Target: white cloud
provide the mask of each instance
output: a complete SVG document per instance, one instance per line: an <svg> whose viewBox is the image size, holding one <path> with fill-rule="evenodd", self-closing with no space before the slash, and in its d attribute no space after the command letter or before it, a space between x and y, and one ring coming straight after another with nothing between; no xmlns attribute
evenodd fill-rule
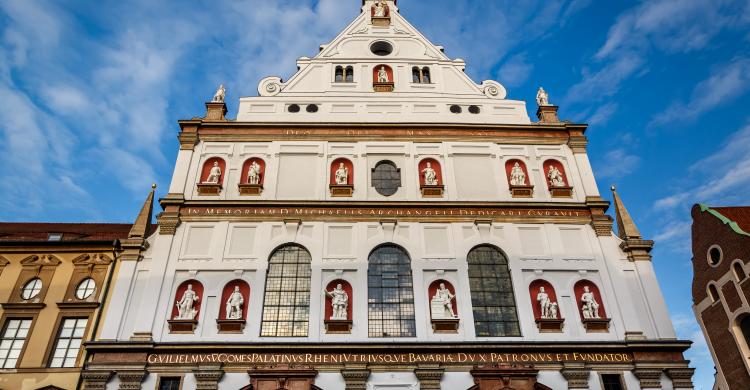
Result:
<svg viewBox="0 0 750 390"><path fill-rule="evenodd" d="M586 121L590 126L598 126L606 124L609 120L616 112L618 107L618 103L607 103L598 107L596 110Z"/></svg>
<svg viewBox="0 0 750 390"><path fill-rule="evenodd" d="M597 166L597 171L599 178L621 178L630 174L637 168L640 163L641 159L638 155L629 154L624 148L620 148L611 150L605 154L603 159Z"/></svg>
<svg viewBox="0 0 750 390"><path fill-rule="evenodd" d="M512 87L521 85L525 83L533 70L534 66L526 60L526 54L522 53L514 56L505 61L499 70L497 78L503 85Z"/></svg>

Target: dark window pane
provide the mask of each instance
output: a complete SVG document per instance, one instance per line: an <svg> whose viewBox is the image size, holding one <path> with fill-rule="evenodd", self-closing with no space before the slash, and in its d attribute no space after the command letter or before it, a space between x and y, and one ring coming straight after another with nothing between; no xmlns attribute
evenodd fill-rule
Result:
<svg viewBox="0 0 750 390"><path fill-rule="evenodd" d="M378 193L384 196L390 196L396 193L401 185L401 178L400 171L395 164L389 161L380 161L372 171L372 185Z"/></svg>
<svg viewBox="0 0 750 390"><path fill-rule="evenodd" d="M468 268L476 335L480 337L496 337L521 336L511 279L506 257L496 248L489 246L479 246L471 251L467 256Z"/></svg>
<svg viewBox="0 0 750 390"><path fill-rule="evenodd" d="M180 390L181 377L161 377L159 383L159 390Z"/></svg>
<svg viewBox="0 0 750 390"><path fill-rule="evenodd" d="M601 376L602 380L603 390L624 390L621 379L622 379L620 374L602 374Z"/></svg>
<svg viewBox="0 0 750 390"><path fill-rule="evenodd" d="M307 337L309 314L311 263L311 255L303 248L296 245L287 245L276 250L269 259L269 269L267 275L261 331L261 336L268 337Z"/></svg>
<svg viewBox="0 0 750 390"><path fill-rule="evenodd" d="M393 245L386 245L378 248L371 253L368 262L368 332L370 337L416 337L413 297L411 265L407 253L402 249Z"/></svg>

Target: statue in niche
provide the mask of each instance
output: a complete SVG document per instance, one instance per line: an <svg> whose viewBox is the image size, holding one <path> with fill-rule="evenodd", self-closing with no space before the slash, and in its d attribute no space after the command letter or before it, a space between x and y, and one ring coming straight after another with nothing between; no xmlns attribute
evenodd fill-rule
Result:
<svg viewBox="0 0 750 390"><path fill-rule="evenodd" d="M516 162L511 170L510 176L511 180L510 184L513 186L526 186L526 175L524 171L518 162Z"/></svg>
<svg viewBox="0 0 750 390"><path fill-rule="evenodd" d="M342 284L336 284L336 288L331 291L323 290L327 296L331 298L332 314L329 320L337 320L346 321L348 318L347 310L349 297L346 291L342 288Z"/></svg>
<svg viewBox="0 0 750 390"><path fill-rule="evenodd" d="M582 311L584 319L597 319L601 318L599 311L600 306L595 297L588 286L584 286L584 292L581 296L582 306Z"/></svg>
<svg viewBox="0 0 750 390"><path fill-rule="evenodd" d="M537 295L537 301L539 302L541 311L541 319L557 319L557 303L551 301L548 294L545 291L545 287L540 287L540 291Z"/></svg>
<svg viewBox="0 0 750 390"><path fill-rule="evenodd" d="M378 83L388 83L389 81L388 74L386 70L385 66L381 66L378 72Z"/></svg>
<svg viewBox="0 0 750 390"><path fill-rule="evenodd" d="M221 103L225 102L225 98L226 90L222 83L215 93L212 100L213 103Z"/></svg>
<svg viewBox="0 0 750 390"><path fill-rule="evenodd" d="M178 310L178 314L175 320L194 320L198 313L194 305L200 300L197 294L193 289L192 284L188 284L187 288L183 294L182 298L176 302L176 306Z"/></svg>
<svg viewBox="0 0 750 390"><path fill-rule="evenodd" d="M387 5L385 0L378 0L373 7L373 16L376 17L386 17L388 13L388 5Z"/></svg>
<svg viewBox="0 0 750 390"><path fill-rule="evenodd" d="M348 179L349 173L348 169L343 162L341 162L338 169L336 170L335 175L335 181L337 185L347 185L348 183Z"/></svg>
<svg viewBox="0 0 750 390"><path fill-rule="evenodd" d="M243 315L243 311L242 309L244 302L244 298L241 292L239 286L235 286L234 290L227 300L225 310L226 308L226 319L233 320L242 319Z"/></svg>
<svg viewBox="0 0 750 390"><path fill-rule="evenodd" d="M422 169L422 173L424 178L424 184L430 186L435 186L439 185L439 184L436 171L431 167L431 163L427 161L426 168Z"/></svg>
<svg viewBox="0 0 750 390"><path fill-rule="evenodd" d="M550 166L547 176L552 187L565 187L565 182L561 172L558 168L554 166Z"/></svg>
<svg viewBox="0 0 750 390"><path fill-rule="evenodd" d="M536 98L539 107L540 106L549 106L549 96L547 92L541 87L540 87L537 93Z"/></svg>
<svg viewBox="0 0 750 390"><path fill-rule="evenodd" d="M207 178L203 184L219 184L221 178L222 172L218 162L216 160L211 168L209 172L209 174Z"/></svg>
<svg viewBox="0 0 750 390"><path fill-rule="evenodd" d="M260 163L259 165L257 161L252 161L249 167L248 172L248 184L257 185L260 183L260 174L261 168Z"/></svg>
<svg viewBox="0 0 750 390"><path fill-rule="evenodd" d="M446 287L444 283L440 283L435 295L431 298L432 319L454 319L458 317L453 310L453 301L455 297Z"/></svg>

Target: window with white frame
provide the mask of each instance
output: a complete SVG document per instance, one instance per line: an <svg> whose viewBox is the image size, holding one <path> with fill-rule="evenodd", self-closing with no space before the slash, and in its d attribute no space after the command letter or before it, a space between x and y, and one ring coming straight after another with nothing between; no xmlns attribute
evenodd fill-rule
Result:
<svg viewBox="0 0 750 390"><path fill-rule="evenodd" d="M96 289L96 282L91 278L86 278L79 283L76 289L76 298L80 300L85 300L92 296Z"/></svg>
<svg viewBox="0 0 750 390"><path fill-rule="evenodd" d="M25 300L29 300L34 298L38 296L41 291L43 284L40 278L33 278L26 283L23 287L21 293L21 297Z"/></svg>
<svg viewBox="0 0 750 390"><path fill-rule="evenodd" d="M12 318L7 320L0 339L0 368L6 369L9 368L15 368L17 364L31 326L32 319L24 318Z"/></svg>
<svg viewBox="0 0 750 390"><path fill-rule="evenodd" d="M62 368L75 367L80 350L88 320L87 318L64 318L61 324L49 366L53 368Z"/></svg>

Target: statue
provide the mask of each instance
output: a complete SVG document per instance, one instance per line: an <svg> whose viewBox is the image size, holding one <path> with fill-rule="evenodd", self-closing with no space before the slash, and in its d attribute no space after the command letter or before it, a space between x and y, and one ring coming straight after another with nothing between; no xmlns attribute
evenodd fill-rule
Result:
<svg viewBox="0 0 750 390"><path fill-rule="evenodd" d="M536 99L539 107L540 106L550 106L548 93L541 87L540 87L537 94Z"/></svg>
<svg viewBox="0 0 750 390"><path fill-rule="evenodd" d="M511 179L509 183L513 186L526 186L526 175L524 171L518 162L516 162L513 167L510 174Z"/></svg>
<svg viewBox="0 0 750 390"><path fill-rule="evenodd" d="M581 297L582 304L582 310L584 319L598 319L602 317L600 317L599 308L600 306L596 299L594 295L590 290L588 286L584 286L584 292Z"/></svg>
<svg viewBox="0 0 750 390"><path fill-rule="evenodd" d="M178 314L175 320L194 320L198 313L198 312L195 308L195 303L199 302L199 298L196 293L192 288L192 284L188 284L187 288L183 294L182 298L176 302L176 306L178 310Z"/></svg>
<svg viewBox="0 0 750 390"><path fill-rule="evenodd" d="M558 319L558 304L555 302L553 302L550 306L550 318L553 319Z"/></svg>
<svg viewBox="0 0 750 390"><path fill-rule="evenodd" d="M389 81L388 75L386 70L385 67L386 66L381 66L378 72L378 83L388 83Z"/></svg>
<svg viewBox="0 0 750 390"><path fill-rule="evenodd" d="M348 178L349 174L348 170L343 162L341 162L338 169L336 170L335 175L335 181L337 185L347 185L348 183Z"/></svg>
<svg viewBox="0 0 750 390"><path fill-rule="evenodd" d="M565 187L565 182L561 172L554 166L550 166L547 176L552 187Z"/></svg>
<svg viewBox="0 0 750 390"><path fill-rule="evenodd" d="M222 172L218 162L214 162L212 167L209 172L209 174L207 178L203 184L219 184L221 178Z"/></svg>
<svg viewBox="0 0 750 390"><path fill-rule="evenodd" d="M436 292L431 301L432 319L453 319L457 317L453 309L453 301L455 297L446 287L444 283L440 283L439 287Z"/></svg>
<svg viewBox="0 0 750 390"><path fill-rule="evenodd" d="M431 166L431 162L427 162L426 167L422 171L424 178L424 185L431 186L435 186L439 185L436 172Z"/></svg>
<svg viewBox="0 0 750 390"><path fill-rule="evenodd" d="M248 172L248 184L257 185L260 183L260 172L261 168L260 163L259 165L257 161L252 161L252 162L249 167Z"/></svg>
<svg viewBox="0 0 750 390"><path fill-rule="evenodd" d="M541 310L541 319L557 319L557 303L550 300L549 295L545 291L545 287L540 287L540 290L537 296L537 301L539 302Z"/></svg>
<svg viewBox="0 0 750 390"><path fill-rule="evenodd" d="M242 311L242 307L244 303L244 298L240 291L239 286L235 286L234 290L227 300L226 305L226 319L231 320L242 319L243 314Z"/></svg>
<svg viewBox="0 0 750 390"><path fill-rule="evenodd" d="M386 17L387 15L388 7L385 1L386 0L381 0L377 2L376 2L374 6L373 7L374 10L373 15L375 17Z"/></svg>
<svg viewBox="0 0 750 390"><path fill-rule="evenodd" d="M225 88L222 83L215 93L212 100L213 103L221 103L225 102L225 96L226 92Z"/></svg>
<svg viewBox="0 0 750 390"><path fill-rule="evenodd" d="M329 320L340 320L344 321L348 320L348 313L347 315L348 303L349 297L345 290L342 288L342 284L336 284L336 288L331 291L323 290L327 296L331 298L332 314Z"/></svg>

